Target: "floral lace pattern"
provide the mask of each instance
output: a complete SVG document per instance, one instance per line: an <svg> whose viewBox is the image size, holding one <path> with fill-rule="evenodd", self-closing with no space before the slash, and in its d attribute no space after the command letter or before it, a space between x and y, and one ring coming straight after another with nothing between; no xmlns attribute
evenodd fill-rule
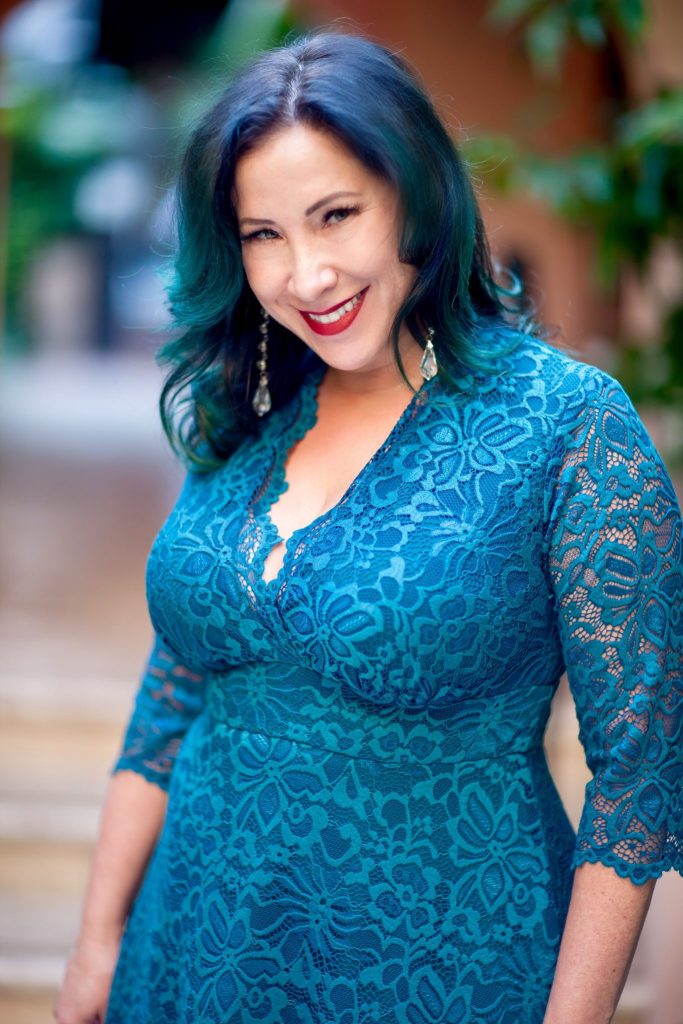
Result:
<svg viewBox="0 0 683 1024"><path fill-rule="evenodd" d="M163 1022L358 1024L404 1020L414 1024L541 1024L551 983L575 864L599 860L637 883L683 863L681 717L683 698L683 527L671 480L626 393L614 379L537 339L524 338L495 375L471 374L466 391L453 393L434 378L417 392L383 444L332 509L289 538L278 577L264 583L263 560L279 538L268 512L286 486L284 466L288 450L316 423L319 366L289 406L277 411L218 471L190 475L149 556L147 584L156 640L115 769L137 770L170 793L166 822L128 921L109 1003L108 1024ZM591 779L578 836L573 834L547 769L542 742L553 694L565 668L574 694Z"/></svg>
<svg viewBox="0 0 683 1024"><path fill-rule="evenodd" d="M683 671L683 590L681 560L681 519L670 479L628 397L617 382L606 380L581 421L564 441L553 487L548 532L549 565L558 607L562 646L581 727L581 738L594 779L589 783L574 861L602 861L636 882L659 875L665 867L683 864L681 786Z"/></svg>

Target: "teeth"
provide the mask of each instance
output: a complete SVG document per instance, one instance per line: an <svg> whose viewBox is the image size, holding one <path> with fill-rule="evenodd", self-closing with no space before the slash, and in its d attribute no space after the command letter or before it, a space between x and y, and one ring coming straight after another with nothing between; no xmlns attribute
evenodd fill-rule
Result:
<svg viewBox="0 0 683 1024"><path fill-rule="evenodd" d="M322 315L318 315L311 313L306 314L313 321L323 324L328 324L336 322L358 305L361 298L362 292L360 292L338 309L330 313Z"/></svg>

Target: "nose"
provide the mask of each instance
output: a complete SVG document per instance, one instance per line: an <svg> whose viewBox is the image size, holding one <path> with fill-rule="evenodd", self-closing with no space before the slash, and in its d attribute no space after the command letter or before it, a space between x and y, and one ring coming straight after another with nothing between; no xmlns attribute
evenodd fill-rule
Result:
<svg viewBox="0 0 683 1024"><path fill-rule="evenodd" d="M291 258L289 288L294 302L303 309L316 304L328 291L333 290L337 282L337 273L330 263L322 249L314 245L309 244L292 250Z"/></svg>

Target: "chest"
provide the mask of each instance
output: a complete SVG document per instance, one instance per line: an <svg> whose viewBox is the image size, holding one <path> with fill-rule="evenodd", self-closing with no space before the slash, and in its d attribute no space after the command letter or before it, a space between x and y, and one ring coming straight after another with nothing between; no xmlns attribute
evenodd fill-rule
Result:
<svg viewBox="0 0 683 1024"><path fill-rule="evenodd" d="M321 397L316 422L288 451L282 453L284 473L283 489L268 508L268 517L279 537L264 557L262 578L267 582L274 580L282 569L288 538L336 506L390 436L394 425L404 413L410 402L410 394L406 392L388 398L379 403L365 400L351 404L342 400L327 400Z"/></svg>

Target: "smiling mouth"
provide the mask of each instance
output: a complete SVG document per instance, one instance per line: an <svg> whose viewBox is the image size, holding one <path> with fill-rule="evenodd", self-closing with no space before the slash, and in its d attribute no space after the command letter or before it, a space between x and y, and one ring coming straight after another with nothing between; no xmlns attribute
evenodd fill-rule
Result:
<svg viewBox="0 0 683 1024"><path fill-rule="evenodd" d="M301 311L308 317L318 323L332 323L336 322L346 313L352 309L360 302L364 289L342 304L332 308L327 312L318 314L307 311Z"/></svg>
<svg viewBox="0 0 683 1024"><path fill-rule="evenodd" d="M355 318L359 310L369 286L367 286L358 293L341 304L323 313L315 313L308 311L299 310L300 314L311 328L317 333L326 334L337 333L347 328Z"/></svg>

